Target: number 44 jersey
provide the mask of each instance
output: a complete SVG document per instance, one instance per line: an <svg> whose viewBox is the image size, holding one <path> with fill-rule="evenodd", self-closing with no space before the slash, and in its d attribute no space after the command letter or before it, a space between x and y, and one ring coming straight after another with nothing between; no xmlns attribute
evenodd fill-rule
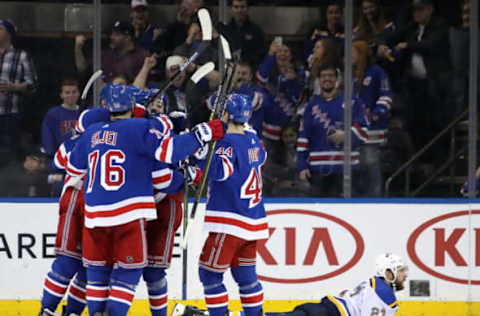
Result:
<svg viewBox="0 0 480 316"><path fill-rule="evenodd" d="M371 277L368 281L364 281L352 290L344 291L338 296L332 296L330 295L324 298L334 304L340 315L351 316L394 316L399 307L393 289L379 277Z"/></svg>
<svg viewBox="0 0 480 316"><path fill-rule="evenodd" d="M256 240L268 238L268 228L265 211L262 199L262 183L261 168L266 159L266 152L261 141L251 129L245 128L245 134L227 133L224 138L217 143L208 175L210 181L204 223L204 230L208 232L226 233L247 240Z"/></svg>

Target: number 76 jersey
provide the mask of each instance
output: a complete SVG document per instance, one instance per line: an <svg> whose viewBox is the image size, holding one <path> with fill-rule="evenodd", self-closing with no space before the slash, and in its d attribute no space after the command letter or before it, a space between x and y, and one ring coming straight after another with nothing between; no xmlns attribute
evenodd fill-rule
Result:
<svg viewBox="0 0 480 316"><path fill-rule="evenodd" d="M262 183L261 168L266 159L266 152L260 140L255 133L245 129L245 134L227 134L222 140L217 143L208 175L210 181L204 223L204 230L208 232L226 233L247 240L256 240L268 238L268 228L265 210L262 199Z"/></svg>

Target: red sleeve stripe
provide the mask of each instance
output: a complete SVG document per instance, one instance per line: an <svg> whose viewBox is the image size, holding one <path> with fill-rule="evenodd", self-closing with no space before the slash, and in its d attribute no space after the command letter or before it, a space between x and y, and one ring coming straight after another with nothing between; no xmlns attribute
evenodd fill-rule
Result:
<svg viewBox="0 0 480 316"><path fill-rule="evenodd" d="M164 130L165 135L169 135L170 131L173 129L173 125L169 118L166 116L162 115L160 118L163 123L165 127L165 132Z"/></svg>
<svg viewBox="0 0 480 316"><path fill-rule="evenodd" d="M62 143L56 152L54 158L54 162L55 166L59 169L66 169L67 165L67 155L64 144Z"/></svg>
<svg viewBox="0 0 480 316"><path fill-rule="evenodd" d="M254 111L259 109L260 108L262 103L263 103L263 95L260 93L256 91L255 90L254 95L252 102L252 107Z"/></svg>
<svg viewBox="0 0 480 316"><path fill-rule="evenodd" d="M163 169L156 171L152 172L152 179L154 187L155 188L160 190L163 189L167 188L171 183L173 171L170 169Z"/></svg>
<svg viewBox="0 0 480 316"><path fill-rule="evenodd" d="M82 112L77 120L75 127L75 130L79 133L83 133L85 131L83 122L85 114L85 113L89 111L90 110L84 110Z"/></svg>
<svg viewBox="0 0 480 316"><path fill-rule="evenodd" d="M223 181L229 178L233 173L233 166L229 159L226 156L222 155L221 155L223 170L223 177L218 181Z"/></svg>
<svg viewBox="0 0 480 316"><path fill-rule="evenodd" d="M82 169L79 169L74 166L68 160L66 171L73 176L80 176L86 173L86 170Z"/></svg>
<svg viewBox="0 0 480 316"><path fill-rule="evenodd" d="M172 149L173 143L172 145L173 142L171 137L167 137L162 140L162 141L156 151L155 155L156 159L162 162L171 163L173 148Z"/></svg>
<svg viewBox="0 0 480 316"><path fill-rule="evenodd" d="M353 124L352 128L351 128L354 133L358 138L364 142L368 141L368 136L366 132L356 123L354 124Z"/></svg>

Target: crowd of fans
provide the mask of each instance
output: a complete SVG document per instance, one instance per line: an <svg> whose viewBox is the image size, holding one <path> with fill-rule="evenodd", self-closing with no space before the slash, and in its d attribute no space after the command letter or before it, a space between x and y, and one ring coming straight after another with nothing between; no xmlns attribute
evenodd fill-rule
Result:
<svg viewBox="0 0 480 316"><path fill-rule="evenodd" d="M468 30L469 0L462 3L462 24L455 28L439 16L431 0L400 1L387 7L396 11L395 19L390 18L380 0L358 1L353 38L352 60L353 68L353 123L351 132L343 128L344 68L344 51L343 0L318 4L325 8L322 20L311 28L299 50L298 43L288 42L277 36L269 43L261 27L249 19L248 0L234 0L230 2L231 20L224 25L214 23L213 44L186 72L178 77L167 92L169 100L166 112L178 111L188 113L188 126L207 120L209 99L219 82L217 42L220 32L226 37L238 62L232 89L250 96L255 110L250 123L264 141L269 155L263 174L264 195L269 196L296 196L341 197L343 181L343 142L347 132L352 133L353 196L382 197L386 177L443 129L466 106L468 71ZM82 84L93 70L88 38L82 34L75 37L73 55L76 73L59 83L60 106L50 108L44 117L41 130L41 152L31 139L23 137L21 129L22 107L28 95L34 95L39 88L34 63L27 52L15 46L16 28L11 20L0 20L0 172L16 179L14 185L2 185L0 196L56 196L60 195L63 175L49 167L54 154L61 143L71 135L76 120L80 114L79 98ZM131 0L129 21L117 21L110 30L108 43L101 53L103 83L133 84L141 88L157 87L176 74L183 63L199 47L201 32L196 16L197 10L206 5L203 0L182 0L179 4L175 22L167 25L156 24L146 0ZM420 171L427 175L443 160L447 146L441 142L422 163ZM215 62L217 69L196 86L188 78L198 66L209 61Z"/></svg>

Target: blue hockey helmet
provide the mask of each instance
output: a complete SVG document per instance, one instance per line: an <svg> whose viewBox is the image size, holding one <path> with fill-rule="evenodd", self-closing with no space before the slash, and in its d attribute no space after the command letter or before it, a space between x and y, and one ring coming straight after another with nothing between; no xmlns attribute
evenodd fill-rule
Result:
<svg viewBox="0 0 480 316"><path fill-rule="evenodd" d="M234 93L228 95L226 102L226 110L228 113L229 119L236 123L246 123L250 118L252 114L252 106L250 98L247 95Z"/></svg>
<svg viewBox="0 0 480 316"><path fill-rule="evenodd" d="M100 100L103 107L107 108L112 113L125 112L129 110L132 110L135 104L135 99L131 91L128 87L124 85L108 84L101 92Z"/></svg>

